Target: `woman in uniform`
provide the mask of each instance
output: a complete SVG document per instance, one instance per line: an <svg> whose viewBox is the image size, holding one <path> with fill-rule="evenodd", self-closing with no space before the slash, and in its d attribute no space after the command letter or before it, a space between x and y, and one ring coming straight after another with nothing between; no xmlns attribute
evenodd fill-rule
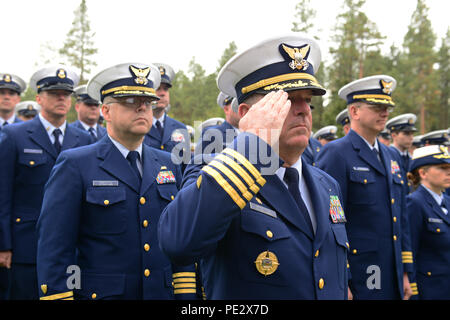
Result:
<svg viewBox="0 0 450 320"><path fill-rule="evenodd" d="M450 187L450 158L447 147L434 145L415 149L413 159L409 170L408 177L416 190L407 197L407 209L411 229L412 253L404 253L404 259L414 259L416 284L412 281L411 286L414 293L418 294L418 299L450 299L450 197L442 191Z"/></svg>

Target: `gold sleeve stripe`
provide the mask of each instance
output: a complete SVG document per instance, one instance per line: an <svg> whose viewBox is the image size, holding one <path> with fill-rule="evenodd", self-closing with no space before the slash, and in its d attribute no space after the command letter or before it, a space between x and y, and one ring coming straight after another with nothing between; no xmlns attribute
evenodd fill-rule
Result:
<svg viewBox="0 0 450 320"><path fill-rule="evenodd" d="M217 169L230 179L238 188L244 197L249 201L253 198L253 195L249 192L247 188L237 176L229 169L226 166L219 162L215 160L213 160L209 165L214 167Z"/></svg>
<svg viewBox="0 0 450 320"><path fill-rule="evenodd" d="M257 183L262 187L266 182L266 181L262 176L258 170L247 160L244 156L230 148L227 148L221 152L229 155L237 159L254 177Z"/></svg>
<svg viewBox="0 0 450 320"><path fill-rule="evenodd" d="M402 263L413 263L413 259L411 258L404 258L403 256L402 261Z"/></svg>
<svg viewBox="0 0 450 320"><path fill-rule="evenodd" d="M175 289L184 288L196 288L196 284L194 283L175 283L174 286Z"/></svg>
<svg viewBox="0 0 450 320"><path fill-rule="evenodd" d="M194 279L196 275L195 272L179 272L177 273L173 273L173 278L182 277L194 277Z"/></svg>
<svg viewBox="0 0 450 320"><path fill-rule="evenodd" d="M179 294L194 293L194 294L196 293L196 289L176 289L175 291L174 289L174 294Z"/></svg>
<svg viewBox="0 0 450 320"><path fill-rule="evenodd" d="M187 283L191 282L194 283L196 282L196 278L194 277L182 277L178 278L174 278L173 281L175 283L183 283L181 282Z"/></svg>
<svg viewBox="0 0 450 320"><path fill-rule="evenodd" d="M238 174L244 179L248 186L250 186L254 185L255 181L249 176L247 172L240 167L237 163L227 156L223 155L224 154L220 154L214 159L218 159L222 161L232 168Z"/></svg>
<svg viewBox="0 0 450 320"><path fill-rule="evenodd" d="M241 210L246 206L246 202L242 199L231 185L214 169L211 167L207 166L205 167L201 170L207 173L214 178L219 185L224 189L234 202L238 205Z"/></svg>
<svg viewBox="0 0 450 320"><path fill-rule="evenodd" d="M407 256L411 256L412 258L412 252L410 251L402 251L402 255Z"/></svg>
<svg viewBox="0 0 450 320"><path fill-rule="evenodd" d="M258 193L260 189L255 183L254 179L252 179L248 173L238 164L229 157L222 154L220 154L214 159L218 159L222 161L231 167L235 170L237 174L238 174L244 179L248 186L249 186L250 190L254 192L254 194Z"/></svg>
<svg viewBox="0 0 450 320"><path fill-rule="evenodd" d="M40 300L54 300L66 298L73 297L73 291L69 291L67 292L61 293L48 296L45 297L41 297Z"/></svg>

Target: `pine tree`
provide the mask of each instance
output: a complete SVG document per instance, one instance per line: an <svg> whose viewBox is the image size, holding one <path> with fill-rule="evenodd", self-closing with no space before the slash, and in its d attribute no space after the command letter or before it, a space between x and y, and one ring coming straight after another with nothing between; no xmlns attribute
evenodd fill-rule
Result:
<svg viewBox="0 0 450 320"><path fill-rule="evenodd" d="M92 66L97 66L96 62L91 57L96 54L98 50L92 46L94 45L93 38L96 32L91 32L90 27L90 22L87 15L87 9L86 0L82 0L79 7L74 12L74 19L72 23L72 27L68 33L63 46L59 51L60 54L67 59L70 64L80 70L80 84L87 83L89 74Z"/></svg>
<svg viewBox="0 0 450 320"><path fill-rule="evenodd" d="M311 0L302 0L296 5L293 26L290 31L299 32L306 35L311 38L318 40L320 46L320 31L315 28L314 20L316 17L316 10L311 5ZM324 100L322 96L314 96L311 105L314 106L313 113L313 126L312 130L315 131L328 124L330 124L323 119L324 109ZM315 70L315 76L319 83L323 85L326 89L326 77L324 61L322 61L318 70Z"/></svg>
<svg viewBox="0 0 450 320"><path fill-rule="evenodd" d="M439 117L440 121L439 127L443 129L449 126L450 92L450 32L450 28L448 28L446 35L442 40L442 43L438 55L439 70L438 72L439 78L438 82L439 86L439 103L438 105L441 112Z"/></svg>
<svg viewBox="0 0 450 320"><path fill-rule="evenodd" d="M411 22L408 28L408 31L404 38L403 49L399 63L399 77L394 99L404 110L418 115L418 121L422 135L429 130L437 128L438 115L431 112L437 104L438 97L437 92L437 72L434 71L433 67L437 61L434 49L436 37L432 29L431 22L428 17L428 8L423 0L418 0L416 8L412 15Z"/></svg>
<svg viewBox="0 0 450 320"><path fill-rule="evenodd" d="M219 64L216 70L216 74L218 74L223 66L235 55L237 51L237 47L234 41L232 41L231 43L230 41L228 48L226 48L219 61Z"/></svg>
<svg viewBox="0 0 450 320"><path fill-rule="evenodd" d="M335 117L346 105L345 101L339 98L337 94L341 87L354 80L377 73L376 66L383 61L379 47L385 37L381 35L374 23L370 21L366 15L362 10L365 0L344 0L343 8L345 11L338 15L337 24L335 29L336 33L331 37L335 45L329 49L334 61L329 70L329 84L328 88L331 92L330 102L327 106L324 117L329 119L329 121L334 121Z"/></svg>

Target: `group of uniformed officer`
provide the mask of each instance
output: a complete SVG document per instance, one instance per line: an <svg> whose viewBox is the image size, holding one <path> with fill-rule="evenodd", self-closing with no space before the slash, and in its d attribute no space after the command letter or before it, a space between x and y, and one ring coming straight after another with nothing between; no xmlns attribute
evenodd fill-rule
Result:
<svg viewBox="0 0 450 320"><path fill-rule="evenodd" d="M311 97L327 93L315 77L321 61L320 47L314 39L296 34L266 39L230 59L219 73L217 81L220 92L216 102L224 111L224 118L209 119L200 125L201 138L190 146L194 129L168 116L169 92L175 73L168 64L131 62L110 67L93 76L87 85L78 86L78 75L65 65L49 66L33 74L29 85L37 92L36 101L19 103L26 82L12 74L0 74L0 299L216 299L408 299L412 296L428 299L450 299L447 283L450 278L449 198L442 190L450 187L450 159L443 131L433 132L422 137L423 144L437 144L430 147L418 147L410 157L416 115L406 114L387 120L395 104L392 96L397 80L387 75L376 75L353 81L340 89L339 96L346 101L348 107L337 115L336 122L344 128L345 137L337 139L337 126L327 126L312 134ZM66 120L73 93L76 97L77 121L68 125ZM386 129L394 141L390 148L379 142L380 133ZM33 119L22 122L13 115L16 104L18 113ZM106 123L106 129L99 125L100 115Z"/></svg>

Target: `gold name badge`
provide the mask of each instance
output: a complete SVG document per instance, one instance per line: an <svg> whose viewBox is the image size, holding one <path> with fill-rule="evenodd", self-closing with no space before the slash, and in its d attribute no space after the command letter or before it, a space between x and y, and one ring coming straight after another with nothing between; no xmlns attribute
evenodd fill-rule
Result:
<svg viewBox="0 0 450 320"><path fill-rule="evenodd" d="M265 276L267 276L273 274L277 269L279 265L279 263L277 258L275 254L269 251L266 251L259 254L255 262L256 267L258 271L259 272Z"/></svg>

